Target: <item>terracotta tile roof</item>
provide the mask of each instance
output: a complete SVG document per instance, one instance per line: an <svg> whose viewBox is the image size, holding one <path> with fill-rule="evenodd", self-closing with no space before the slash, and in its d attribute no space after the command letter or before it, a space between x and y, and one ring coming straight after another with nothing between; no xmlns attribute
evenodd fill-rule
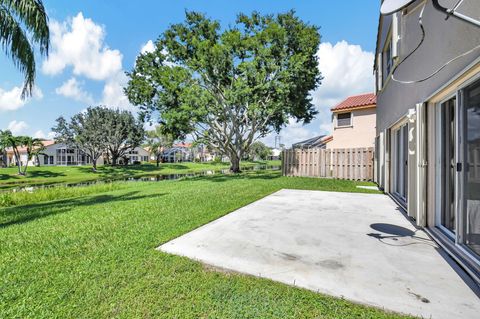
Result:
<svg viewBox="0 0 480 319"><path fill-rule="evenodd" d="M55 144L55 141L53 140L46 140L42 141L42 142L45 147Z"/></svg>
<svg viewBox="0 0 480 319"><path fill-rule="evenodd" d="M346 99L331 109L331 111L338 111L342 110L359 108L376 104L376 95L373 93L366 93L368 94L363 94L359 95L351 96Z"/></svg>
<svg viewBox="0 0 480 319"><path fill-rule="evenodd" d="M326 136L323 140L324 143L327 143L333 140L333 135L328 135L330 136Z"/></svg>
<svg viewBox="0 0 480 319"><path fill-rule="evenodd" d="M179 143L173 144L173 147L190 148L192 147L192 143L185 142L181 142Z"/></svg>
<svg viewBox="0 0 480 319"><path fill-rule="evenodd" d="M51 140L45 140L41 143L46 147L47 147L51 145L55 144L55 141ZM18 151L21 153L25 153L27 151L26 147L18 147ZM13 151L11 147L7 148L7 153L13 153Z"/></svg>

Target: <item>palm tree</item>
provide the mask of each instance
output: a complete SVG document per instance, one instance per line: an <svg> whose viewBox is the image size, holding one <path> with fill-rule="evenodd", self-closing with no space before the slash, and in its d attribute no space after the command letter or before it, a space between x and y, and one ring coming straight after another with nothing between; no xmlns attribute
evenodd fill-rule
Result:
<svg viewBox="0 0 480 319"><path fill-rule="evenodd" d="M0 0L0 45L8 57L12 59L15 66L24 74L25 80L24 86L22 92L22 97L31 96L34 86L36 69L33 45L38 44L41 55L48 56L50 34L48 24L48 18L41 0Z"/></svg>
<svg viewBox="0 0 480 319"><path fill-rule="evenodd" d="M161 126L157 126L154 131L147 131L147 147L150 151L156 158L156 165L158 168L160 161L161 156L165 149L171 147L173 143L173 139L171 135L163 133Z"/></svg>
<svg viewBox="0 0 480 319"><path fill-rule="evenodd" d="M26 147L27 157L27 164L24 168L23 175L26 175L26 171L28 166L28 162L34 159L34 157L36 161L36 165L39 166L40 161L39 159L39 155L44 154L45 147L42 139L29 137L30 136L24 136L26 137L22 137L22 142L25 147Z"/></svg>
<svg viewBox="0 0 480 319"><path fill-rule="evenodd" d="M7 166L7 148L10 147L10 138L12 137L12 133L8 130L4 131L0 130L0 160L2 168Z"/></svg>
<svg viewBox="0 0 480 319"><path fill-rule="evenodd" d="M33 138L28 136L16 136L10 135L8 138L9 147L11 147L14 154L16 163L18 170L18 175L25 176L28 167L28 163L35 157L38 162L38 155L42 154L45 147L42 140L37 138ZM27 156L25 165L22 164L20 151L19 148L24 148Z"/></svg>

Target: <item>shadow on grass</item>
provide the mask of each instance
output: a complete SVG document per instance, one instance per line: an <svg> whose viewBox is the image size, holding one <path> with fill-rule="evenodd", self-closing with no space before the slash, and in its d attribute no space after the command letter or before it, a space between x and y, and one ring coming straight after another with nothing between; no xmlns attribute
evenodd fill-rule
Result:
<svg viewBox="0 0 480 319"><path fill-rule="evenodd" d="M278 171L250 171L250 172L235 174L221 174L209 176L203 176L193 177L184 179L190 181L197 181L206 180L214 182L225 182L235 180L273 180L282 177Z"/></svg>
<svg viewBox="0 0 480 319"><path fill-rule="evenodd" d="M154 172L156 173L164 168L162 164L158 167L154 164L140 164L142 165L114 166L103 166L98 168L97 172L93 172L91 167L80 167L79 171L86 174L93 174L101 179L118 179L131 177L139 175L143 175ZM183 170L189 169L189 167L185 165L177 164L168 164L168 169Z"/></svg>
<svg viewBox="0 0 480 319"><path fill-rule="evenodd" d="M0 228L11 226L16 224L20 224L24 223L48 216L60 214L68 212L77 207L81 207L104 203L120 202L158 197L166 194L137 195L139 191L133 191L122 195L118 195L104 194L85 198L85 197L61 200L13 207L10 208L0 209Z"/></svg>
<svg viewBox="0 0 480 319"><path fill-rule="evenodd" d="M63 176L65 176L67 175L61 172L54 172L46 170L42 170L34 171L36 170L28 171L27 169L27 173L26 177L31 178L51 178Z"/></svg>
<svg viewBox="0 0 480 319"><path fill-rule="evenodd" d="M1 173L0 176L0 180L7 180L12 178L16 178L18 177L13 175L7 174L5 174Z"/></svg>
<svg viewBox="0 0 480 319"><path fill-rule="evenodd" d="M32 184L32 179L40 178L41 179L46 179L51 178L62 177L66 176L64 173L45 170L40 170L38 171L34 170L28 171L27 169L26 176L21 176L16 173L7 174L1 173L0 176L0 181L7 181L0 185L0 189ZM40 182L39 182L35 184L45 184Z"/></svg>

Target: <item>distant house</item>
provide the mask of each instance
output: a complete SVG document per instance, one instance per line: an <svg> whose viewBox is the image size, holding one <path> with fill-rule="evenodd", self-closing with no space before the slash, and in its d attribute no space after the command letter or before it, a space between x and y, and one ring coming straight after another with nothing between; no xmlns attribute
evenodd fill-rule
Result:
<svg viewBox="0 0 480 319"><path fill-rule="evenodd" d="M374 93L369 93L349 97L331 109L332 114L333 133L331 139L326 145L326 149L358 148L365 147L374 147L375 143L376 129L376 97Z"/></svg>
<svg viewBox="0 0 480 319"><path fill-rule="evenodd" d="M192 143L188 143L182 142L183 143L178 143L173 145L172 147L165 150L162 155L162 162L173 163L178 162L193 161Z"/></svg>
<svg viewBox="0 0 480 319"><path fill-rule="evenodd" d="M47 140L42 142L45 147L45 150L38 157L28 161L27 158L26 148L19 148L20 158L22 165L35 166L71 166L88 165L92 163L91 159L85 152L80 149L68 146L67 144L57 143L51 140ZM150 154L147 150L138 147L126 153L124 158L119 160L119 164L131 164L135 162L148 161ZM7 165L16 165L17 161L12 149L7 149ZM106 156L101 156L97 161L97 165L102 165L107 162Z"/></svg>
<svg viewBox="0 0 480 319"><path fill-rule="evenodd" d="M200 145L193 146L191 147L193 158L194 160L202 162L207 162L215 160L216 157L218 157L218 152L215 151L203 144L198 144Z"/></svg>
<svg viewBox="0 0 480 319"><path fill-rule="evenodd" d="M121 159L120 163L123 164L132 164L140 162L148 162L150 158L150 152L147 150L141 147L137 147L134 149L129 151L125 153L124 159ZM122 161L126 160L126 163Z"/></svg>

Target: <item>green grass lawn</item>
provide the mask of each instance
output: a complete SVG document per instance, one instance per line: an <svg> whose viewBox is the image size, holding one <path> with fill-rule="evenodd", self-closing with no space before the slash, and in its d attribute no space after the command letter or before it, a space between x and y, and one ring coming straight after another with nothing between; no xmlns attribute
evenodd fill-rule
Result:
<svg viewBox="0 0 480 319"><path fill-rule="evenodd" d="M355 188L358 183L338 180L281 177L279 172L260 172L232 176L221 175L172 181L125 183L115 184L95 194L79 191L74 194L61 193L57 201L35 202L35 192L29 205L0 208L0 318L339 318L399 318L403 317L346 301L263 279L232 273L217 272L197 262L156 251L156 247L191 230L282 188L367 192L374 192Z"/></svg>
<svg viewBox="0 0 480 319"><path fill-rule="evenodd" d="M182 163L161 163L159 168L154 164L148 164L124 166L113 167L109 166L99 166L97 173L93 172L91 166L52 166L28 167L26 178L17 174L18 171L16 167L0 168L0 190L22 186L62 183L76 183L95 180L118 179L151 175L164 175L181 173L192 173L210 170L220 170L229 168L229 163L221 162L209 162L199 163L186 162ZM280 161L251 162L247 161L242 163L241 167L250 167L261 164L274 165L280 165Z"/></svg>

